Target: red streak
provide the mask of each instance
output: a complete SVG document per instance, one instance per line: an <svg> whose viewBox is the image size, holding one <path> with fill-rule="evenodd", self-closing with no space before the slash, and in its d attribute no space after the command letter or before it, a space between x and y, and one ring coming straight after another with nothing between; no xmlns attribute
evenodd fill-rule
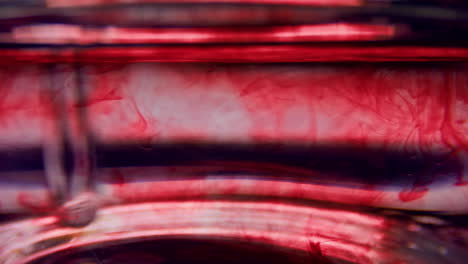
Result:
<svg viewBox="0 0 468 264"><path fill-rule="evenodd" d="M137 43L148 44L173 43L250 43L273 42L298 42L321 41L355 41L388 39L393 37L395 33L395 26L383 25L368 25L341 23L333 24L266 27L224 28L220 29L212 28L165 28L143 29L117 28L91 29L70 25L42 25L24 26L16 28L13 33L14 42L27 43L58 44L74 43L79 44L133 44Z"/></svg>
<svg viewBox="0 0 468 264"><path fill-rule="evenodd" d="M298 5L339 6L359 6L363 4L363 0L172 0L171 3L235 3L268 4L285 4ZM77 0L73 1L67 0L47 0L48 6L53 7L70 7L79 6L102 5L122 4L137 3L168 3L164 0L96 0Z"/></svg>
<svg viewBox="0 0 468 264"><path fill-rule="evenodd" d="M314 184L299 183L288 181L246 179L212 179L206 178L190 180L179 180L148 182L132 182L122 183L122 176L118 170L114 170L115 176L114 181L119 182L111 188L112 196L119 199L123 202L135 202L150 201L170 199L191 199L208 197L212 195L239 196L259 196L287 198L309 199L314 200L322 200L350 204L354 204L370 206L382 203L382 199L386 195L383 191L347 188L346 187L326 186Z"/></svg>
<svg viewBox="0 0 468 264"><path fill-rule="evenodd" d="M1 63L9 64L17 62L40 63L65 62L224 62L228 63L265 62L306 62L357 61L463 61L468 59L468 49L464 48L413 47L400 46L392 47L356 47L304 45L283 45L279 46L261 45L236 46L232 45L219 45L221 46L157 47L125 48L92 48L84 49L79 52L72 50L59 51L48 49L11 50L7 49L0 51L2 58Z"/></svg>

